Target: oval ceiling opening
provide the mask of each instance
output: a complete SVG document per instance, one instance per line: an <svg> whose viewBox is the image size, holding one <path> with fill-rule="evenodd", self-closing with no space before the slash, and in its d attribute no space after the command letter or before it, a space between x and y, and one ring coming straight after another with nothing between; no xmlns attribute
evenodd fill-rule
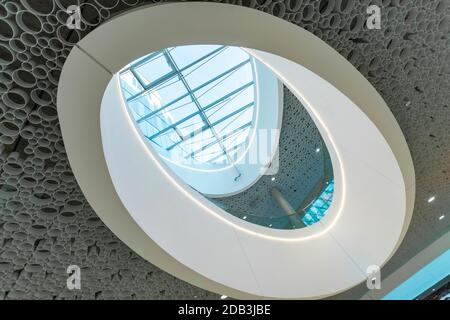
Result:
<svg viewBox="0 0 450 320"><path fill-rule="evenodd" d="M287 230L304 228L321 221L331 204L334 191L333 169L327 148L316 125L300 101L266 65L244 48L221 45L187 45L166 48L148 54L128 64L118 74L122 98L130 115L148 147L153 149L168 168L189 186L226 212L247 222L270 228Z"/></svg>

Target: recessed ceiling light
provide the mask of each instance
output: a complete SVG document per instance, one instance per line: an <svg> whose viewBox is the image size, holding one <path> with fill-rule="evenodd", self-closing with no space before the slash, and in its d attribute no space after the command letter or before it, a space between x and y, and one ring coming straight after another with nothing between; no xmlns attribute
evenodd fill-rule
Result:
<svg viewBox="0 0 450 320"><path fill-rule="evenodd" d="M269 224L269 227L272 227L272 224Z"/></svg>
<svg viewBox="0 0 450 320"><path fill-rule="evenodd" d="M428 199L428 203L430 203L434 201L435 200L435 196L433 196Z"/></svg>
<svg viewBox="0 0 450 320"><path fill-rule="evenodd" d="M273 177L272 176L271 181L275 181L276 179L277 178Z"/></svg>
<svg viewBox="0 0 450 320"><path fill-rule="evenodd" d="M317 148L316 151L316 153L319 153L321 149L319 148Z"/></svg>
<svg viewBox="0 0 450 320"><path fill-rule="evenodd" d="M246 220L247 218L247 216L244 216L243 219Z"/></svg>
<svg viewBox="0 0 450 320"><path fill-rule="evenodd" d="M223 295L219 298L223 300L228 298L228 296L224 295Z"/></svg>
<svg viewBox="0 0 450 320"><path fill-rule="evenodd" d="M445 218L445 215L442 215L437 219L442 220Z"/></svg>

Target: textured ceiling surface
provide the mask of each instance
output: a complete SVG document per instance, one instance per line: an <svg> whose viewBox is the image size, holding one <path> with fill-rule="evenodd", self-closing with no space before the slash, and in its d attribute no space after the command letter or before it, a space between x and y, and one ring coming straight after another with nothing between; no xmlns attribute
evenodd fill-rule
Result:
<svg viewBox="0 0 450 320"><path fill-rule="evenodd" d="M290 91L287 87L283 86L283 113L278 152L278 170L275 175L266 175L261 177L253 186L241 193L229 197L210 199L217 205L236 216L241 217L246 216L246 220L264 225L272 224L273 227L286 228L286 223L291 224L288 219L262 219L258 217L282 217L286 214L271 196L270 191L273 187L277 188L294 209L304 206L312 196L316 197L325 187L325 178L330 179L331 161L319 131L307 111L296 97ZM316 149L321 150L316 153Z"/></svg>
<svg viewBox="0 0 450 320"><path fill-rule="evenodd" d="M12 299L23 298L213 298L217 296L189 285L159 270L133 253L104 226L86 202L70 170L59 127L55 101L59 74L72 46L98 25L117 13L150 1L132 0L99 0L81 1L82 30L69 30L66 25L68 14L64 11L70 4L78 4L78 0L0 0L0 274L0 298ZM391 273L431 242L449 230L450 224L450 19L450 0L231 0L228 2L252 7L267 12L303 27L318 36L348 59L374 86L384 98L402 128L411 151L416 172L417 195L415 211L410 228L401 246L382 271L382 277ZM82 269L82 290L66 290L66 267L77 263ZM381 30L366 29L367 7L372 4L381 6ZM362 284L335 298L354 298L365 291ZM431 194L437 197L431 204L425 201ZM446 218L437 220L443 214L447 214Z"/></svg>

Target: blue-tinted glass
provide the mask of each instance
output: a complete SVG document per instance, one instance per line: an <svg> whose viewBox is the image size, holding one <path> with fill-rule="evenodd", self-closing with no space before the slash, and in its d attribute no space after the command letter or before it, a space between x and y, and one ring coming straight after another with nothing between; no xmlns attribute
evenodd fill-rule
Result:
<svg viewBox="0 0 450 320"><path fill-rule="evenodd" d="M330 181L324 190L316 199L306 210L306 213L302 220L307 226L311 225L319 221L326 213L331 203L334 190L334 181Z"/></svg>
<svg viewBox="0 0 450 320"><path fill-rule="evenodd" d="M427 290L433 287L437 283L450 275L450 249L449 249L443 253L425 266L388 294L382 298L384 300L413 300Z"/></svg>
<svg viewBox="0 0 450 320"><path fill-rule="evenodd" d="M159 55L158 57L147 62L140 66L135 69L136 74L140 77L144 84L144 85L148 85L164 76L173 71L171 67L168 63L166 57L163 55Z"/></svg>
<svg viewBox="0 0 450 320"><path fill-rule="evenodd" d="M199 162L227 163L231 158L228 153L235 154L245 145L251 123L253 119L255 95L254 74L250 55L240 48L211 45L195 45L169 48L142 58L134 62L122 72L120 77L124 96L132 113L144 135L153 142L171 152L176 152L184 157L189 157Z"/></svg>
<svg viewBox="0 0 450 320"><path fill-rule="evenodd" d="M123 91L125 99L127 99L134 95L140 93L138 92L142 92L143 88L138 81L133 75L130 70L121 76L121 84Z"/></svg>
<svg viewBox="0 0 450 320"><path fill-rule="evenodd" d="M215 50L223 46L211 45L196 45L194 46L182 46L173 48L170 52L173 58L177 65L180 69L184 68L188 65L198 60L207 55ZM209 58L205 59L206 60Z"/></svg>

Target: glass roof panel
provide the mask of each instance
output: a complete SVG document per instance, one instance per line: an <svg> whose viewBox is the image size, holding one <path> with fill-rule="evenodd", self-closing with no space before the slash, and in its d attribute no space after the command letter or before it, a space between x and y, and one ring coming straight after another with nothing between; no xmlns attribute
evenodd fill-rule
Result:
<svg viewBox="0 0 450 320"><path fill-rule="evenodd" d="M250 57L246 52L239 48L226 47L225 50L220 51L219 54L214 55L203 60L197 64L183 71L183 74L191 87L196 87L203 83L205 79L212 79L245 61L250 59ZM251 74L249 78L253 78ZM244 78L241 82L245 82Z"/></svg>
<svg viewBox="0 0 450 320"><path fill-rule="evenodd" d="M232 98L244 96L248 100L253 101L253 93L252 78L248 76L251 75L251 66L247 65L236 71L209 85L203 89L196 92L196 96L200 102L206 105L211 103L215 101L221 97L227 97L230 92L230 87L234 87L234 83L242 83L242 85L233 90L234 94L229 97Z"/></svg>
<svg viewBox="0 0 450 320"><path fill-rule="evenodd" d="M120 76L123 93L129 107L143 134L151 141L179 159L188 158L197 163L214 163L233 164L227 152L236 152L245 145L252 122L255 108L255 85L252 58L247 52L239 48L214 45L194 45L167 48L150 54L135 61L121 71Z"/></svg>
<svg viewBox="0 0 450 320"><path fill-rule="evenodd" d="M211 45L196 45L194 46L182 46L173 48L170 52L175 61L179 68L185 68L190 64L213 52L223 46Z"/></svg>
<svg viewBox="0 0 450 320"><path fill-rule="evenodd" d="M125 99L126 98L127 99L143 90L143 88L138 81L133 75L131 72L132 71L128 71L122 75L121 78L121 83Z"/></svg>
<svg viewBox="0 0 450 320"><path fill-rule="evenodd" d="M132 70L134 70L135 75L138 76L144 85L147 85L152 83L173 71L166 58L164 55L161 54L156 57L151 59L145 63Z"/></svg>

